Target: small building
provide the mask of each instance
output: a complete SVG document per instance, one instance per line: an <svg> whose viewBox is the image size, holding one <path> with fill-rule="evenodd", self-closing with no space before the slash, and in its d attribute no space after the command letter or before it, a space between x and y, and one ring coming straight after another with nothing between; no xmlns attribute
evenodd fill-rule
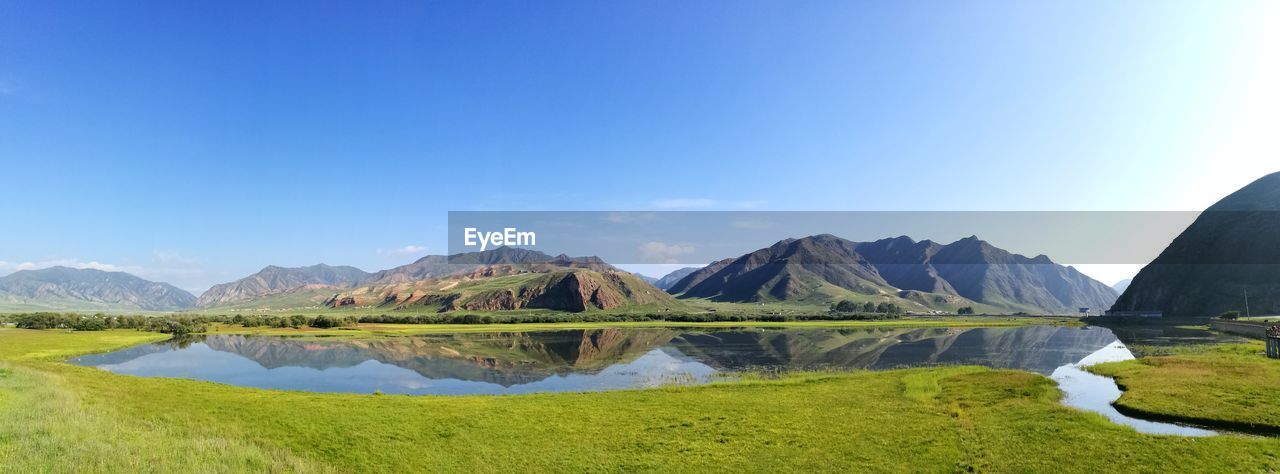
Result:
<svg viewBox="0 0 1280 474"><path fill-rule="evenodd" d="M1147 310L1125 311L1108 310L1104 314L1109 317L1154 317L1156 318L1163 317L1163 312L1158 310Z"/></svg>

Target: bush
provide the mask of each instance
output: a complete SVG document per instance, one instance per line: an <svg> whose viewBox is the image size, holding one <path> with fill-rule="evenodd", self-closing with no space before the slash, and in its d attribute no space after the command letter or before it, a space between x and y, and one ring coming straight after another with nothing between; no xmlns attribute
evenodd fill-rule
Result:
<svg viewBox="0 0 1280 474"><path fill-rule="evenodd" d="M900 314L902 311L896 304L892 303L879 303L876 308L876 313L895 314Z"/></svg>
<svg viewBox="0 0 1280 474"><path fill-rule="evenodd" d="M345 318L333 316L318 315L308 323L310 327L323 329L347 326L351 324L351 322Z"/></svg>
<svg viewBox="0 0 1280 474"><path fill-rule="evenodd" d="M12 318L16 327L26 329L48 329L67 328L71 320L64 315L56 313L33 313L16 315Z"/></svg>
<svg viewBox="0 0 1280 474"><path fill-rule="evenodd" d="M208 327L204 324L197 321L193 318L167 317L158 317L156 318L151 318L143 329L149 331L154 332L167 333L177 335L183 335L200 332L204 332Z"/></svg>
<svg viewBox="0 0 1280 474"><path fill-rule="evenodd" d="M957 312L958 315L971 315L975 314L974 308L970 306L966 306L958 309Z"/></svg>
<svg viewBox="0 0 1280 474"><path fill-rule="evenodd" d="M73 330L80 331L100 331L108 329L108 325L102 318L94 317L82 317L74 320L70 322L70 326Z"/></svg>
<svg viewBox="0 0 1280 474"><path fill-rule="evenodd" d="M1239 319L1240 315L1240 311L1236 311L1232 310L1234 311L1229 311L1221 313L1217 317L1223 320L1235 320Z"/></svg>

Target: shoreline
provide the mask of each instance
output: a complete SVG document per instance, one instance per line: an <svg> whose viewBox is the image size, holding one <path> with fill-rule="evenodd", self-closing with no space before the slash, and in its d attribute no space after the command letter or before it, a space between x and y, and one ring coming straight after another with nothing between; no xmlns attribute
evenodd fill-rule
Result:
<svg viewBox="0 0 1280 474"><path fill-rule="evenodd" d="M417 324L361 323L351 327L321 329L305 327L301 328L247 327L229 324L211 324L207 330L195 335L247 335L313 337L407 336L421 334L545 331L622 328L801 328L847 328L852 329L869 328L988 327L1017 327L1035 325L1053 325L1066 326L1083 325L1075 318L1025 317L964 317L956 318L876 320L870 321L830 321L826 320L770 322L764 321L728 321L704 322L647 321L461 324Z"/></svg>

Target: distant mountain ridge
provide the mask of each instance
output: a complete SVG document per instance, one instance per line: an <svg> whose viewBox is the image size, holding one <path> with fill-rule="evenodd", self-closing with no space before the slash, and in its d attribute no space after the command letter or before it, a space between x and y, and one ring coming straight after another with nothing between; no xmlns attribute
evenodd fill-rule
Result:
<svg viewBox="0 0 1280 474"><path fill-rule="evenodd" d="M354 306L396 309L418 304L440 311L466 310L495 311L530 308L576 311L648 304L663 310L684 306L669 295L733 302L791 301L825 304L842 299L898 302L909 309L951 310L974 305L981 311L1073 314L1078 307L1105 308L1113 303L1117 292L1071 268L1055 264L1046 256L1027 257L1002 250L973 236L946 245L904 236L870 242L855 242L824 234L787 240L739 257L714 262L704 268L683 268L654 282L666 288L666 292L640 276L619 270L597 257L552 256L535 250L510 247L446 256L427 256L409 264L371 274L350 266L316 265L292 268L269 266L248 277L214 286L197 298L172 286L122 274L61 268L21 272L0 279L0 303L23 305L42 304L39 308L173 310L192 308L313 309Z"/></svg>
<svg viewBox="0 0 1280 474"><path fill-rule="evenodd" d="M1206 317L1233 310L1245 311L1245 293L1252 314L1280 314L1280 173L1273 173L1259 179L1222 199L1207 209L1154 260L1140 271L1112 308L1117 311L1161 311L1167 316L1185 316Z"/></svg>
<svg viewBox="0 0 1280 474"><path fill-rule="evenodd" d="M215 285L201 295L197 301L197 306L204 308L232 304L251 300L264 296L306 288L333 287L338 288L354 286L368 281L372 275L357 268L346 266L330 266L323 263L305 267L288 268L271 265L250 276L232 282Z"/></svg>
<svg viewBox="0 0 1280 474"><path fill-rule="evenodd" d="M369 284L393 284L425 280L469 272L486 265L509 264L562 261L567 265L608 265L594 257L575 260L563 255L553 257L538 251L506 246L486 251L458 254L452 256L434 255L425 256L412 263L374 273L368 273L354 267L319 264L306 267L287 268L275 266L269 266L254 274L239 280L214 286L201 295L197 304L202 308L217 307L249 302L264 297L310 289L330 288L338 290L358 287Z"/></svg>
<svg viewBox="0 0 1280 474"><path fill-rule="evenodd" d="M1072 268L1055 264L1045 255L1030 258L1005 251L973 236L945 245L926 240L917 242L906 236L869 242L853 242L828 234L786 240L731 260L721 260L686 276L667 290L672 294L723 301L748 302L771 300L829 300L852 296L900 298L927 306L953 306L971 301L1007 310L1062 314L1075 313L1079 307L1102 308L1110 306L1117 294L1111 288L1084 275Z"/></svg>
<svg viewBox="0 0 1280 474"><path fill-rule="evenodd" d="M222 307L230 309L308 309L353 307L404 308L413 306L441 312L459 310L496 311L535 308L577 312L639 304L674 305L674 299L633 274L621 271L597 257L551 256L539 251L512 247L500 247L490 250L444 256L428 256L406 265L370 274L348 267L317 266L295 269L267 268L269 275L257 274L238 281L218 286L206 293L202 307ZM334 267L354 270L342 278L334 278ZM214 299L212 295L235 294L234 298Z"/></svg>
<svg viewBox="0 0 1280 474"><path fill-rule="evenodd" d="M651 282L656 287L663 290L667 290L677 284L685 277L699 270L701 267L685 267L671 272L666 275Z"/></svg>
<svg viewBox="0 0 1280 474"><path fill-rule="evenodd" d="M196 296L166 283L152 282L127 273L56 266L37 270L23 270L0 278L0 302L34 310L101 311L135 310L146 311L173 311L191 308L196 304Z"/></svg>

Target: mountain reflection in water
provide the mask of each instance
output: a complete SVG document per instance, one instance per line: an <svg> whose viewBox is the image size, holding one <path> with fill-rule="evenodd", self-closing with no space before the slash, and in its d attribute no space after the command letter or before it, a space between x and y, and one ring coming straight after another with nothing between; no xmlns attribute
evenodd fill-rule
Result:
<svg viewBox="0 0 1280 474"><path fill-rule="evenodd" d="M495 394L626 389L673 383L705 383L717 374L759 370L778 371L818 369L886 369L916 366L959 364L1028 370L1048 375L1061 366L1074 363L1117 340L1111 330L1095 327L1029 326L1016 328L752 329L619 328L557 331L450 334L362 339L326 339L219 335L140 346L111 353L80 357L71 362L114 372L139 376L188 378L249 387L326 392L409 394Z"/></svg>

